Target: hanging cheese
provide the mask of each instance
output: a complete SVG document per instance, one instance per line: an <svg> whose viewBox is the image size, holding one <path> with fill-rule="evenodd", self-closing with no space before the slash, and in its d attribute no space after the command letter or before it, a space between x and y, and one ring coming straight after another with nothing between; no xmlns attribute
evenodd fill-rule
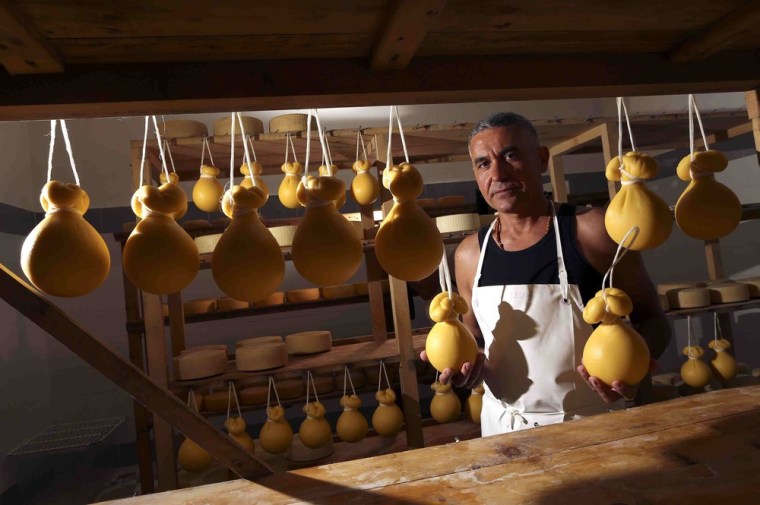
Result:
<svg viewBox="0 0 760 505"><path fill-rule="evenodd" d="M179 447L177 460L180 465L185 471L192 472L200 472L210 467L214 460L211 454L189 438L186 438Z"/></svg>
<svg viewBox="0 0 760 505"><path fill-rule="evenodd" d="M238 394L240 403L247 406L264 404L267 400L268 386L259 385L257 386L247 387L240 390Z"/></svg>
<svg viewBox="0 0 760 505"><path fill-rule="evenodd" d="M732 232L740 223L742 212L741 204L735 193L715 179L715 173L723 171L728 165L728 159L719 151L710 150L696 153L692 162L690 154L683 158L677 167L677 174L679 178L690 183L677 201L675 208L675 218L680 228L689 236L702 240L716 240Z"/></svg>
<svg viewBox="0 0 760 505"><path fill-rule="evenodd" d="M306 207L306 211L298 226L293 241L291 253L294 265L299 274L311 283L322 286L340 284L349 279L358 269L362 261L363 253L362 245L351 225L337 210L335 206L330 204L345 192L345 183L336 177L319 177L309 176L299 188L298 199Z"/></svg>
<svg viewBox="0 0 760 505"><path fill-rule="evenodd" d="M246 431L246 424L242 417L231 417L226 420L225 425L229 435L234 440L240 445L250 452L255 452L255 444L253 440Z"/></svg>
<svg viewBox="0 0 760 505"><path fill-rule="evenodd" d="M461 403L457 395L453 392L451 384L443 384L436 382L431 385L431 387L435 393L430 406L431 415L438 423L447 423L456 421L459 418L461 410Z"/></svg>
<svg viewBox="0 0 760 505"><path fill-rule="evenodd" d="M285 267L281 249L272 235L262 223L256 210L264 204L265 199L263 191L260 187L245 188L240 186L234 186L224 197L223 207L225 212L232 220L213 252L211 263L213 277L218 286L228 295L236 299L252 302L263 299L273 294L284 278Z"/></svg>
<svg viewBox="0 0 760 505"><path fill-rule="evenodd" d="M297 197L297 190L303 171L303 164L296 162L286 162L281 166L281 170L285 175L279 187L278 196L281 202L285 207L293 209L300 207L300 203Z"/></svg>
<svg viewBox="0 0 760 505"><path fill-rule="evenodd" d="M271 342L257 345L252 345L237 347L235 355L236 368L241 371L258 371L281 367L287 364L288 360L288 354L287 345L283 342Z"/></svg>
<svg viewBox="0 0 760 505"><path fill-rule="evenodd" d="M50 181L43 187L40 198L41 204L46 213L44 218L30 233L24 241L21 252L21 262L22 270L35 287L52 296L70 297L81 296L91 292L103 283L110 271L110 256L106 245L102 237L83 217L89 206L89 198L86 192L76 184L65 184L58 181Z"/></svg>
<svg viewBox="0 0 760 505"><path fill-rule="evenodd" d="M634 226L638 226L640 231L631 249L642 250L654 248L664 242L672 233L673 217L667 204L647 187L643 181L655 177L659 169L656 160L647 154L636 152L630 152L621 157L614 157L607 165L605 175L609 181L622 181L621 189L612 199L605 213L605 227L610 237L619 244L629 230Z"/></svg>
<svg viewBox="0 0 760 505"><path fill-rule="evenodd" d="M426 339L425 350L431 365L440 372L449 369L455 372L459 372L465 362L474 363L477 356L478 346L471 332L459 319L459 314L466 314L469 310L466 300L457 293L451 293L451 299L448 292L440 292L431 302L429 309L430 318L436 323L431 329Z"/></svg>
<svg viewBox="0 0 760 505"><path fill-rule="evenodd" d="M250 176L252 171L256 182L255 186L262 189L264 196L264 202L265 204L269 197L269 188L261 176L263 172L263 167L261 163L257 161L254 161L249 164L244 162L239 169L243 175L243 179L240 185L246 188L250 188L254 186Z"/></svg>
<svg viewBox="0 0 760 505"><path fill-rule="evenodd" d="M290 290L286 292L286 298L289 303L303 303L317 301L320 296L320 288L305 288L303 289Z"/></svg>
<svg viewBox="0 0 760 505"><path fill-rule="evenodd" d="M469 396L465 405L465 412L469 420L476 424L480 424L481 420L481 414L483 401L484 387L482 383L472 389L471 395Z"/></svg>
<svg viewBox="0 0 760 505"><path fill-rule="evenodd" d="M325 413L325 407L320 401L314 401L305 405L303 409L307 416L305 420L301 423L299 430L299 437L302 443L308 448L315 449L326 445L332 440L332 433L331 428L328 422L324 417Z"/></svg>
<svg viewBox="0 0 760 505"><path fill-rule="evenodd" d="M749 289L747 285L731 281L719 283L709 285L708 290L710 297L711 304L733 303L741 302L749 300Z"/></svg>
<svg viewBox="0 0 760 505"><path fill-rule="evenodd" d="M733 356L729 353L725 351L732 346L728 340L722 338L710 341L708 346L715 351L716 355L711 361L711 368L716 377L721 380L725 381L733 379L736 375L737 364Z"/></svg>
<svg viewBox="0 0 760 505"><path fill-rule="evenodd" d="M307 331L288 335L284 338L288 349L288 354L293 355L314 354L329 351L332 347L332 336L330 331Z"/></svg>
<svg viewBox="0 0 760 505"><path fill-rule="evenodd" d="M188 207L187 195L184 191L179 185L179 177L177 173L173 172L169 173L169 177L168 181L165 173L162 171L159 177L160 184L165 184L168 182L176 186L181 192L183 203L181 207L176 211L172 213L175 220L179 220L184 217L187 211Z"/></svg>
<svg viewBox="0 0 760 505"><path fill-rule="evenodd" d="M378 435L391 438L396 436L401 430L403 423L403 413L396 403L396 397L395 392L389 388L377 392L375 396L379 404L375 410L372 417L372 425Z"/></svg>
<svg viewBox="0 0 760 505"><path fill-rule="evenodd" d="M597 292L594 298L589 301L583 312L583 319L590 324L601 323L594 330L586 343L583 352L582 362L589 374L610 386L616 379L630 386L638 384L648 372L650 365L650 354L646 343L639 333L619 319L633 312L633 304L628 295L618 288L606 288L606 308L602 290Z"/></svg>
<svg viewBox="0 0 760 505"><path fill-rule="evenodd" d="M239 310L244 310L250 308L250 302L237 300L233 298L229 297L222 297L217 300L217 309L221 312Z"/></svg>
<svg viewBox="0 0 760 505"><path fill-rule="evenodd" d="M220 204L223 193L223 187L217 178L220 174L220 170L213 166L203 164L200 168L200 177L193 187L192 197L195 204L198 208L205 212L215 212L220 210Z"/></svg>
<svg viewBox="0 0 760 505"><path fill-rule="evenodd" d="M354 443L360 441L365 438L368 430L368 423L366 419L359 410L361 407L361 399L354 394L350 395L345 395L341 398L340 403L344 410L339 416L336 427L336 433L344 442Z"/></svg>
<svg viewBox="0 0 760 505"><path fill-rule="evenodd" d="M180 380L189 380L209 377L227 372L227 351L219 349L205 349L180 355L177 361L178 367L178 373Z"/></svg>
<svg viewBox="0 0 760 505"><path fill-rule="evenodd" d="M292 428L285 417L284 409L278 405L267 408L267 420L262 427L259 436L259 441L264 451L270 454L280 454L284 453L291 447L293 439L293 432Z"/></svg>
<svg viewBox="0 0 760 505"><path fill-rule="evenodd" d="M177 185L165 184L158 188L146 185L137 190L132 200L132 207L136 215L142 218L128 238L123 251L123 261L124 273L131 283L143 291L155 294L169 294L181 291L194 279L199 269L200 261L198 249L193 240L175 221L171 214L181 207L184 193Z"/></svg>
<svg viewBox="0 0 760 505"><path fill-rule="evenodd" d="M392 166L385 169L383 175L383 181L394 196L394 205L378 229L375 241L375 252L382 268L392 276L407 281L423 280L437 269L443 253L443 245L440 233L434 222L415 202L415 198L422 192L423 184L422 177L413 165L403 163L399 166Z"/></svg>
<svg viewBox="0 0 760 505"><path fill-rule="evenodd" d="M380 192L380 184L378 180L369 173L371 165L367 160L358 160L353 163L352 168L356 175L353 180L350 187L350 191L353 198L359 205L371 205L378 199Z"/></svg>
<svg viewBox="0 0 760 505"><path fill-rule="evenodd" d="M681 377L686 384L695 388L702 388L711 382L712 373L709 366L699 359L704 353L703 349L699 346L688 346L683 349L683 354L688 357L687 361L682 365L680 372Z"/></svg>

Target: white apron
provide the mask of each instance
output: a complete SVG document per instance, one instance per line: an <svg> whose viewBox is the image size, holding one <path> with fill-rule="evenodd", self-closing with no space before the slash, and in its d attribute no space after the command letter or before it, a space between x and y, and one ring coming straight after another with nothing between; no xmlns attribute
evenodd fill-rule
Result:
<svg viewBox="0 0 760 505"><path fill-rule="evenodd" d="M478 287L486 249L490 241L494 223L490 226L481 249L472 295L472 308L484 338L486 355L485 386L481 419L482 436L486 436L556 423L619 408L619 405L605 403L584 381L575 368L580 365L584 346L593 328L582 319L583 303L578 286L569 284L562 251L558 220L555 213L553 219L560 283L556 285L511 285Z"/></svg>

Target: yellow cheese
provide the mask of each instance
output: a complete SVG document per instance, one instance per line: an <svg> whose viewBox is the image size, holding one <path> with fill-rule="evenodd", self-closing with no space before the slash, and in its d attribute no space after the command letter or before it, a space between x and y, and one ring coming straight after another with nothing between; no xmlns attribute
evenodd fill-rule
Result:
<svg viewBox="0 0 760 505"><path fill-rule="evenodd" d="M450 207L455 206L462 206L466 204L465 196L460 195L453 195L449 196L438 197L437 202L438 206L446 206Z"/></svg>
<svg viewBox="0 0 760 505"><path fill-rule="evenodd" d="M287 345L283 342L271 342L262 344L237 347L235 356L236 360L236 368L241 371L258 371L281 367L287 364L288 356L288 350Z"/></svg>
<svg viewBox="0 0 760 505"><path fill-rule="evenodd" d="M191 230L202 229L210 226L209 222L205 220L191 220L183 222L182 225L185 230Z"/></svg>
<svg viewBox="0 0 760 505"><path fill-rule="evenodd" d="M657 290L658 294L665 294L673 290L689 288L694 288L703 287L707 284L703 282L674 282L672 283L663 283L657 285Z"/></svg>
<svg viewBox="0 0 760 505"><path fill-rule="evenodd" d="M169 120L160 122L159 126L162 136L170 139L194 137L202 137L208 135L208 130L205 124L201 122L192 120Z"/></svg>
<svg viewBox="0 0 760 505"><path fill-rule="evenodd" d="M185 315L190 315L206 313L216 310L216 299L199 299L197 300L191 300L184 302L183 306Z"/></svg>
<svg viewBox="0 0 760 505"><path fill-rule="evenodd" d="M285 297L285 293L281 292L274 292L270 296L263 300L253 302L253 307L265 307L269 306L280 305L284 303Z"/></svg>
<svg viewBox="0 0 760 505"><path fill-rule="evenodd" d="M223 350L226 354L228 350L227 346L223 344L208 344L206 345L194 346L183 349L180 353L180 355L188 354L199 351L208 350Z"/></svg>
<svg viewBox="0 0 760 505"><path fill-rule="evenodd" d="M671 308L677 308L681 309L702 307L710 305L710 292L705 288L686 288L688 289L672 290L668 292L668 300Z"/></svg>
<svg viewBox="0 0 760 505"><path fill-rule="evenodd" d="M740 279L736 282L744 283L743 284L747 285L749 294L751 298L760 298L760 277L752 277L750 278Z"/></svg>
<svg viewBox="0 0 760 505"><path fill-rule="evenodd" d="M266 386L258 386L250 387L240 390L238 394L239 400L242 405L260 405L266 403L268 392L268 385Z"/></svg>
<svg viewBox="0 0 760 505"><path fill-rule="evenodd" d="M465 214L460 214L440 216L435 219L437 227L441 233L453 233L477 230L480 225L480 220L478 215L474 213L469 213Z"/></svg>
<svg viewBox="0 0 760 505"><path fill-rule="evenodd" d="M288 225L284 226L280 226L268 228L280 246L281 247L287 247L291 246L296 232L297 226L293 225Z"/></svg>
<svg viewBox="0 0 760 505"><path fill-rule="evenodd" d="M746 301L750 298L748 285L735 282L725 282L727 283L714 284L707 287L710 295L710 300L712 304L733 303Z"/></svg>
<svg viewBox="0 0 760 505"><path fill-rule="evenodd" d="M349 297L354 295L354 289L353 285L339 285L337 286L328 286L320 288L321 296L326 299L337 299L342 298Z"/></svg>
<svg viewBox="0 0 760 505"><path fill-rule="evenodd" d="M220 349L205 349L180 355L177 360L179 380L189 380L209 377L224 373L227 369L227 352Z"/></svg>
<svg viewBox="0 0 760 505"><path fill-rule="evenodd" d="M256 117L240 115L246 135L253 135L263 133L263 122ZM227 116L214 121L214 136L229 136L231 133L231 117ZM240 134L240 124L236 121L235 126L236 134Z"/></svg>
<svg viewBox="0 0 760 505"><path fill-rule="evenodd" d="M204 406L206 410L211 411L222 411L227 409L229 398L230 400L229 392L225 390L226 391L220 391L208 394L204 398ZM235 405L233 397L232 399L232 405Z"/></svg>
<svg viewBox="0 0 760 505"><path fill-rule="evenodd" d="M252 337L240 340L236 342L236 347L261 345L264 344L284 342L281 336L258 336L256 337Z"/></svg>
<svg viewBox="0 0 760 505"><path fill-rule="evenodd" d="M222 297L217 300L217 310L222 311L226 311L241 310L246 309L250 307L250 303L245 301L241 301L230 297Z"/></svg>
<svg viewBox="0 0 760 505"><path fill-rule="evenodd" d="M313 354L331 350L332 344L331 333L328 331L306 331L285 336L285 340L287 344L288 354L294 355Z"/></svg>
<svg viewBox="0 0 760 505"><path fill-rule="evenodd" d="M215 234L199 236L193 239L199 251L199 254L209 254L213 252L216 246L221 238L223 234L219 233L220 234Z"/></svg>
<svg viewBox="0 0 760 505"><path fill-rule="evenodd" d="M276 381L277 392L281 400L288 400L302 397L305 393L305 385L303 379L285 379L287 380Z"/></svg>
<svg viewBox="0 0 760 505"><path fill-rule="evenodd" d="M299 436L295 435L293 438L293 442L287 453L287 459L292 462L311 462L325 458L334 452L332 438L324 445L317 448L308 448L300 440Z"/></svg>
<svg viewBox="0 0 760 505"><path fill-rule="evenodd" d="M334 381L332 376L324 375L313 376L313 382L318 395L326 394L331 392L335 390L335 386Z"/></svg>
<svg viewBox="0 0 760 505"><path fill-rule="evenodd" d="M365 282L359 282L361 283L357 283L353 284L353 286L354 294L359 295L367 295L368 293L368 284Z"/></svg>
<svg viewBox="0 0 760 505"><path fill-rule="evenodd" d="M290 290L286 292L286 297L288 302L293 303L297 303L310 302L318 300L320 295L320 291L319 288L306 288L304 289Z"/></svg>

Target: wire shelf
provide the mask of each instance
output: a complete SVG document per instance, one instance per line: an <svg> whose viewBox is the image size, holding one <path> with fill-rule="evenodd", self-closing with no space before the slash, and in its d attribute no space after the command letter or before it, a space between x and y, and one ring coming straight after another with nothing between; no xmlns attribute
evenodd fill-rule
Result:
<svg viewBox="0 0 760 505"><path fill-rule="evenodd" d="M124 421L125 417L118 417L54 425L49 427L44 431L13 450L7 455L14 456L51 452L70 449L87 447L101 442L109 435Z"/></svg>

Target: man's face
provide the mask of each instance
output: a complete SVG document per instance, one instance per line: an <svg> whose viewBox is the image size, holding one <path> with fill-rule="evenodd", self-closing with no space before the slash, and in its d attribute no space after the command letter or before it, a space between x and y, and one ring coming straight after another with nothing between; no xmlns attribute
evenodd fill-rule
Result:
<svg viewBox="0 0 760 505"><path fill-rule="evenodd" d="M469 150L478 187L488 204L499 212L512 213L520 211L526 203L542 192L541 174L546 170L548 161L548 149L538 146L537 141L531 134L517 125L511 125L506 127L490 128L475 135L470 141Z"/></svg>

